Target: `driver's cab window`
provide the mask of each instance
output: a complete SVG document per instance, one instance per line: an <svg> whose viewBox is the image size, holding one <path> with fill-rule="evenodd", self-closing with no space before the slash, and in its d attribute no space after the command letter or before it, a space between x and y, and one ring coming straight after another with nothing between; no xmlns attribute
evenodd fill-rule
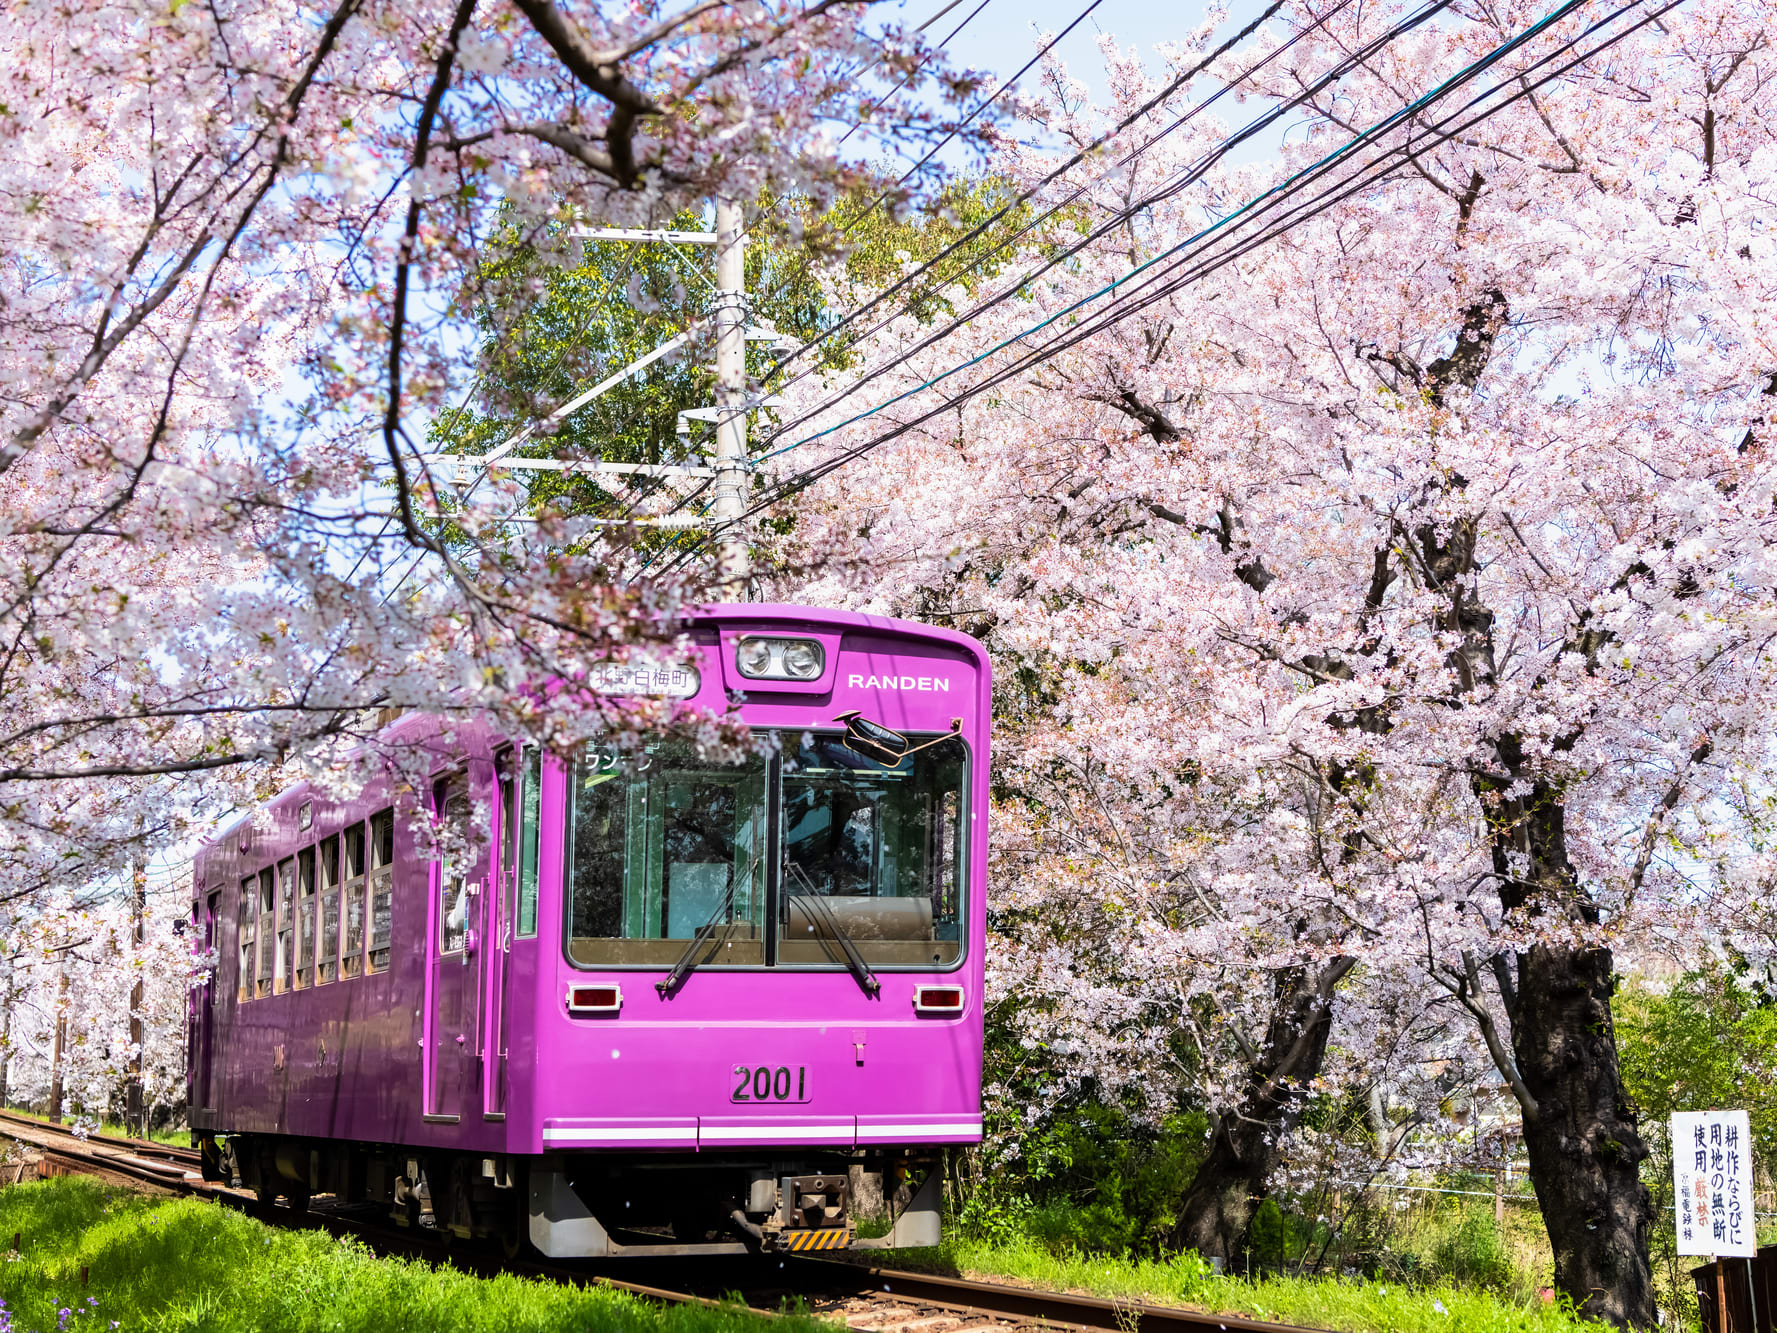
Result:
<svg viewBox="0 0 1777 1333"><path fill-rule="evenodd" d="M760 965L764 959L766 861L766 766L757 755L731 766L699 760L688 746L662 745L627 760L590 751L570 774L569 958L580 965L674 964L700 932L715 945L706 965Z"/></svg>

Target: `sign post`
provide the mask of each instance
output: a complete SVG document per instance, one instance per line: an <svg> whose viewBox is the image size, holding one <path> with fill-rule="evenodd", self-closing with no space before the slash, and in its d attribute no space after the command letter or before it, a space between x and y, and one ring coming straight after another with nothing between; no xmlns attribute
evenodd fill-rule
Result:
<svg viewBox="0 0 1777 1333"><path fill-rule="evenodd" d="M1714 1257L1717 1301L1716 1333L1728 1333L1724 1258L1756 1256L1749 1117L1746 1111L1674 1112L1671 1123L1677 1254Z"/></svg>

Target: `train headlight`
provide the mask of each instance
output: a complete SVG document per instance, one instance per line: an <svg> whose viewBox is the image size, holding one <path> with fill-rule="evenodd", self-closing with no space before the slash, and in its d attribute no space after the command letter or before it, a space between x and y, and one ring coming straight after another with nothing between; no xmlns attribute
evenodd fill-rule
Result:
<svg viewBox="0 0 1777 1333"><path fill-rule="evenodd" d="M824 664L822 660L823 655L819 644L807 641L791 641L786 644L783 651L784 667L790 676L800 679L813 679L820 675Z"/></svg>
<svg viewBox="0 0 1777 1333"><path fill-rule="evenodd" d="M742 641L737 650L737 664L742 675L752 678L758 678L770 675L772 641L754 638Z"/></svg>
<svg viewBox="0 0 1777 1333"><path fill-rule="evenodd" d="M736 647L736 665L741 675L747 679L814 680L821 676L825 663L824 647L814 640L750 637L741 640Z"/></svg>

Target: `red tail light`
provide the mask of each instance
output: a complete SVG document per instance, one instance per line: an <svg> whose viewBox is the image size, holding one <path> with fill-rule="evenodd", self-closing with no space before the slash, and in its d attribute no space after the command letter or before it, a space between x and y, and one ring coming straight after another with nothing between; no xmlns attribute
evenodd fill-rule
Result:
<svg viewBox="0 0 1777 1333"><path fill-rule="evenodd" d="M922 986L916 988L914 994L914 1006L916 1013L936 1015L957 1015L963 1011L965 1002L964 990L959 986Z"/></svg>
<svg viewBox="0 0 1777 1333"><path fill-rule="evenodd" d="M567 1007L569 1012L575 1014L616 1014L622 1007L622 996L620 987L612 985L571 986L567 993Z"/></svg>

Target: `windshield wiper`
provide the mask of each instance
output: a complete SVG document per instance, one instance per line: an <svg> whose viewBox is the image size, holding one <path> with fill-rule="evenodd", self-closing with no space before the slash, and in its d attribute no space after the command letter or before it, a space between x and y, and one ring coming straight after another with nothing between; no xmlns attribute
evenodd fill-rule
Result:
<svg viewBox="0 0 1777 1333"><path fill-rule="evenodd" d="M756 853L743 875L732 879L723 897L704 924L697 928L691 941L666 978L656 984L656 989L663 999L669 999L676 990L696 967L703 965L696 960L699 949L719 932L718 920L729 914L738 884L744 880L750 880L759 862L760 853ZM724 921L722 926L732 928L732 921Z"/></svg>
<svg viewBox="0 0 1777 1333"><path fill-rule="evenodd" d="M873 998L880 994L880 983L851 938L842 927L830 905L817 893L813 884L799 866L786 859L784 864L803 886L804 892L793 896L806 905L805 909L817 914L831 936L840 946L845 956L848 968L864 992ZM790 896L786 895L786 915Z"/></svg>

